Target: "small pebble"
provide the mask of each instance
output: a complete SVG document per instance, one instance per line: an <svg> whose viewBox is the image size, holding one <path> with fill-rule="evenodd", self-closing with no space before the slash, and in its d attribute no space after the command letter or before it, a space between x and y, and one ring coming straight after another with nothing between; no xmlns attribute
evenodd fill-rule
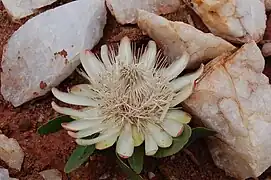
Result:
<svg viewBox="0 0 271 180"><path fill-rule="evenodd" d="M175 156L173 154L170 158L170 160L174 160L175 158Z"/></svg>
<svg viewBox="0 0 271 180"><path fill-rule="evenodd" d="M37 120L37 122L43 122L44 116L42 115L41 114Z"/></svg>
<svg viewBox="0 0 271 180"><path fill-rule="evenodd" d="M50 170L45 170L40 172L39 174L45 179L43 180L62 180L62 175L60 171L56 169L48 169Z"/></svg>
<svg viewBox="0 0 271 180"><path fill-rule="evenodd" d="M170 180L177 180L179 179L174 176L172 176L171 175Z"/></svg>
<svg viewBox="0 0 271 180"><path fill-rule="evenodd" d="M102 175L99 179L100 180L104 180L109 178L110 176L110 174L106 173Z"/></svg>
<svg viewBox="0 0 271 180"><path fill-rule="evenodd" d="M9 138L3 134L0 134L0 159L6 163L10 168L15 169L19 171L21 170L21 166L23 162L24 158L24 154L23 150L20 146L16 139L10 138Z"/></svg>
<svg viewBox="0 0 271 180"><path fill-rule="evenodd" d="M153 179L157 176L152 172L148 172L148 178L151 180L155 180Z"/></svg>

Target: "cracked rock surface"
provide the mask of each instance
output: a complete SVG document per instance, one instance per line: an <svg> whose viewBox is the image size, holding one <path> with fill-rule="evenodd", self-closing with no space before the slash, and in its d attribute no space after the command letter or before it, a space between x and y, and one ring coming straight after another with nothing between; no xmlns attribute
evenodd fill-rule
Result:
<svg viewBox="0 0 271 180"><path fill-rule="evenodd" d="M258 177L270 166L271 162L271 140L271 87L269 83L269 79L262 72L264 68L264 59L259 48L254 41L253 41L242 46L239 50L232 54L228 53L222 55L213 60L206 65L205 71L199 80L194 92L189 99L185 101L184 105L191 113L200 118L204 125L218 132L218 135L209 139L208 144L214 161L217 166L223 169L232 176L243 179L251 177Z"/></svg>
<svg viewBox="0 0 271 180"><path fill-rule="evenodd" d="M172 58L175 58L182 55L185 50L190 54L191 58L187 68L194 68L198 66L202 63L214 58L225 52L232 51L236 47L221 38L214 35L210 33L205 33L188 24L182 22L174 21L170 21L163 17L143 10L139 10L138 13L137 22L138 26L160 45L166 54Z"/></svg>
<svg viewBox="0 0 271 180"><path fill-rule="evenodd" d="M212 33L228 40L235 43L245 43L253 40L258 43L263 37L266 25L265 3L261 0L222 0L218 1L200 0L185 0L192 8L201 18L204 23L209 29Z"/></svg>

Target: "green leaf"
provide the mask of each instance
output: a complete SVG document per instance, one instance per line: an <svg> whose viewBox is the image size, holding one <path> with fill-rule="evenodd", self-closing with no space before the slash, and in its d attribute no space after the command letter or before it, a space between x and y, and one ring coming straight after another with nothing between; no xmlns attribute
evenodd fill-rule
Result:
<svg viewBox="0 0 271 180"><path fill-rule="evenodd" d="M214 131L210 129L203 127L196 127L198 128L193 128L192 130L192 134L190 138L188 143L186 144L186 148L187 147L197 140L197 139L204 138L210 136L212 136L216 134L216 131Z"/></svg>
<svg viewBox="0 0 271 180"><path fill-rule="evenodd" d="M44 135L56 132L60 130L62 128L61 123L68 122L70 122L74 120L74 118L73 120L70 116L64 115L62 116L60 116L52 120L51 120L45 124L38 128L38 132L40 135Z"/></svg>
<svg viewBox="0 0 271 180"><path fill-rule="evenodd" d="M138 174L140 174L143 168L144 160L144 148L143 146L139 146L134 149L134 153L133 154L128 160L130 167Z"/></svg>
<svg viewBox="0 0 271 180"><path fill-rule="evenodd" d="M116 154L117 158L117 163L125 174L127 175L129 180L144 180L140 175L136 174L137 173L133 171L128 165L124 163L118 155L119 154Z"/></svg>
<svg viewBox="0 0 271 180"><path fill-rule="evenodd" d="M64 172L67 173L69 173L80 167L83 163L87 161L90 156L94 151L95 149L95 145L86 146L82 146L78 145L76 149L73 152L69 158L64 168Z"/></svg>
<svg viewBox="0 0 271 180"><path fill-rule="evenodd" d="M184 124L184 132L179 136L175 138L173 138L173 142L171 146L167 148L159 148L159 149L153 157L160 158L161 158L165 157L170 156L179 152L185 146L189 139L192 133L192 131L190 127L188 125Z"/></svg>

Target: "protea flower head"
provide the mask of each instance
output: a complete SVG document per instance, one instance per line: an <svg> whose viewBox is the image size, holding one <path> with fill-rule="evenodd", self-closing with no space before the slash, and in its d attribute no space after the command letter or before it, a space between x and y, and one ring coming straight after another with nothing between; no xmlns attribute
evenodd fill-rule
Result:
<svg viewBox="0 0 271 180"><path fill-rule="evenodd" d="M185 68L189 60L189 54L185 53L169 65L165 65L165 56L158 52L155 41L149 41L148 46L137 53L131 47L131 43L128 37L124 37L116 50L109 48L104 44L101 48L101 52L100 56L94 54L90 51L86 50L80 53L80 58L82 65L86 72L79 72L91 83L77 85L71 88L68 93L62 92L55 88L52 89L54 96L61 101L70 104L84 106L84 108L77 110L70 108L58 106L56 103L52 102L53 109L60 113L68 115L76 120L62 125L67 131L69 135L76 139L77 144L82 145L90 145L95 144L96 149L104 149L116 144L116 151L121 157L126 158L131 157L134 151L134 147L139 146L145 141L145 154L150 156L156 154L158 147L165 148L171 146L174 137L181 135L184 128L184 124L189 122L191 118L189 114L179 109L174 107L186 99L192 94L195 82L203 72L203 64L199 69L194 72L181 77L176 78ZM97 137L85 138L98 133Z"/></svg>

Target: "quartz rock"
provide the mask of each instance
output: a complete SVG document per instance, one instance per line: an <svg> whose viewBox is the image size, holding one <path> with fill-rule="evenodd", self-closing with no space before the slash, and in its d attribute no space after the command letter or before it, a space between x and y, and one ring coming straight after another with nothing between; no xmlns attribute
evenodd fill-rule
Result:
<svg viewBox="0 0 271 180"><path fill-rule="evenodd" d="M259 42L263 37L266 26L266 22L265 5L263 0L238 0L224 1L194 0L185 0L192 8L201 18L204 23L209 29L212 33L216 35L226 39L232 42L239 43L244 43L248 42L252 40Z"/></svg>
<svg viewBox="0 0 271 180"><path fill-rule="evenodd" d="M9 177L9 173L8 170L0 167L0 180L19 180L17 178L13 178Z"/></svg>
<svg viewBox="0 0 271 180"><path fill-rule="evenodd" d="M30 15L34 13L35 13L38 9L51 4L57 1L57 0L19 0L2 0L3 4L7 10L10 15L15 19L19 19Z"/></svg>
<svg viewBox="0 0 271 180"><path fill-rule="evenodd" d="M182 55L185 50L191 55L187 68L195 68L201 64L210 60L216 57L225 52L231 51L235 49L233 45L219 37L215 36L210 33L205 33L201 31L190 25L183 22L171 21L165 18L149 12L142 10L138 10L137 18L137 22L138 26L160 45L163 50L165 54L172 58L175 58Z"/></svg>
<svg viewBox="0 0 271 180"><path fill-rule="evenodd" d="M16 169L20 171L22 163L23 163L24 155L24 153L18 142L15 139L6 137L4 134L0 134L0 159L7 163L8 166L12 168Z"/></svg>
<svg viewBox="0 0 271 180"><path fill-rule="evenodd" d="M107 7L108 7L111 12L116 18L117 21L122 24L126 24L130 23L132 24L136 23L136 9L140 9L145 10L149 12L155 13L160 15L161 14L167 14L175 11L179 8L180 4L180 0L125 0L127 1L119 0L106 0Z"/></svg>
<svg viewBox="0 0 271 180"><path fill-rule="evenodd" d="M1 75L1 92L5 100L9 101L16 107L32 99L43 95L50 91L52 87L56 86L71 74L80 63L79 56L79 52L85 49L92 49L103 35L103 31L106 21L106 9L104 0L81 0L69 3L43 13L29 20L13 34L9 40L3 53L2 66L3 71Z"/></svg>
<svg viewBox="0 0 271 180"><path fill-rule="evenodd" d="M48 169L50 170L45 170L39 173L44 179L45 180L62 180L62 176L61 172L56 169Z"/></svg>
<svg viewBox="0 0 271 180"><path fill-rule="evenodd" d="M230 175L239 179L245 179L250 177L254 178L260 176L271 164L271 130L271 87L269 83L269 79L262 72L264 68L265 62L260 49L254 41L245 44L233 54L229 53L225 53L208 63L205 67L205 71L199 79L192 95L183 104L184 108L196 117L200 119L203 124L207 127L215 130L218 134L208 139L208 145L215 163L219 167L224 170Z"/></svg>
<svg viewBox="0 0 271 180"><path fill-rule="evenodd" d="M0 167L0 180L9 180L9 174L8 170Z"/></svg>

